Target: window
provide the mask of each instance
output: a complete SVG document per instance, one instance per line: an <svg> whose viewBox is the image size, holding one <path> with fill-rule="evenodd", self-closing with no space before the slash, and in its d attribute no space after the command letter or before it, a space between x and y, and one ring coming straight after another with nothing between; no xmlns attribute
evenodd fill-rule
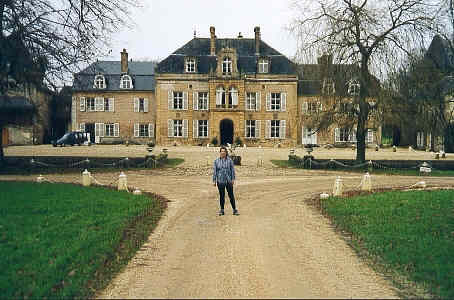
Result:
<svg viewBox="0 0 454 300"><path fill-rule="evenodd" d="M335 131L335 142L356 142L356 131L348 128L336 128Z"/></svg>
<svg viewBox="0 0 454 300"><path fill-rule="evenodd" d="M280 134L280 120L271 120L271 138L278 138L280 137L279 132Z"/></svg>
<svg viewBox="0 0 454 300"><path fill-rule="evenodd" d="M134 98L134 112L142 112L147 113L149 109L149 102L148 98Z"/></svg>
<svg viewBox="0 0 454 300"><path fill-rule="evenodd" d="M173 92L173 109L178 110L182 110L183 108L183 92Z"/></svg>
<svg viewBox="0 0 454 300"><path fill-rule="evenodd" d="M196 107L200 110L208 110L208 92L199 92L197 93L198 97L197 101L198 107Z"/></svg>
<svg viewBox="0 0 454 300"><path fill-rule="evenodd" d="M267 59L260 59L258 65L258 73L268 73L269 67L269 63Z"/></svg>
<svg viewBox="0 0 454 300"><path fill-rule="evenodd" d="M134 126L134 136L137 137L154 137L154 126L152 123L146 124L135 123Z"/></svg>
<svg viewBox="0 0 454 300"><path fill-rule="evenodd" d="M233 106L237 106L238 104L238 90L233 87L231 87L229 91L228 107L231 108Z"/></svg>
<svg viewBox="0 0 454 300"><path fill-rule="evenodd" d="M417 147L419 148L423 148L424 146L424 132L418 131L417 134Z"/></svg>
<svg viewBox="0 0 454 300"><path fill-rule="evenodd" d="M193 58L187 58L186 60L186 64L185 71L188 73L194 73L195 71L195 59Z"/></svg>
<svg viewBox="0 0 454 300"><path fill-rule="evenodd" d="M334 81L330 78L325 78L323 82L322 93L328 95L333 95L335 92L335 86Z"/></svg>
<svg viewBox="0 0 454 300"><path fill-rule="evenodd" d="M302 110L303 114L315 114L318 112L323 110L323 106L322 103L318 102L303 102L302 106Z"/></svg>
<svg viewBox="0 0 454 300"><path fill-rule="evenodd" d="M108 98L104 98L104 111L110 111L109 99Z"/></svg>
<svg viewBox="0 0 454 300"><path fill-rule="evenodd" d="M225 106L225 91L223 87L218 87L216 91L216 105L219 106Z"/></svg>
<svg viewBox="0 0 454 300"><path fill-rule="evenodd" d="M281 94L279 93L271 93L271 110L280 110L281 108Z"/></svg>
<svg viewBox="0 0 454 300"><path fill-rule="evenodd" d="M216 105L219 109L219 107L226 108L231 108L238 105L238 91L236 88L232 87L229 89L227 97L225 91L223 87L218 87L216 91Z"/></svg>
<svg viewBox="0 0 454 300"><path fill-rule="evenodd" d="M246 124L245 137L248 138L257 138L258 136L258 132L257 128L258 123L257 120L246 120Z"/></svg>
<svg viewBox="0 0 454 300"><path fill-rule="evenodd" d="M198 137L200 138L204 138L208 137L208 120L198 120Z"/></svg>
<svg viewBox="0 0 454 300"><path fill-rule="evenodd" d="M115 135L114 124L110 123L111 124L105 124L105 136L108 137L114 137Z"/></svg>
<svg viewBox="0 0 454 300"><path fill-rule="evenodd" d="M227 57L226 56L223 60L222 65L222 73L226 74L230 74L232 71L232 62L231 58Z"/></svg>
<svg viewBox="0 0 454 300"><path fill-rule="evenodd" d="M102 75L96 75L95 77L94 84L94 88L99 89L105 89L106 87L105 77Z"/></svg>
<svg viewBox="0 0 454 300"><path fill-rule="evenodd" d="M315 131L311 128L307 127L303 127L302 130L302 144L306 145L307 144L317 144L317 132Z"/></svg>
<svg viewBox="0 0 454 300"><path fill-rule="evenodd" d="M173 136L176 137L183 137L183 120L173 120Z"/></svg>
<svg viewBox="0 0 454 300"><path fill-rule="evenodd" d="M148 124L139 124L139 137L148 137L149 135Z"/></svg>
<svg viewBox="0 0 454 300"><path fill-rule="evenodd" d="M356 80L352 80L349 82L348 89L348 94L352 96L358 96L360 92L360 85L358 81Z"/></svg>
<svg viewBox="0 0 454 300"><path fill-rule="evenodd" d="M131 89L133 88L132 81L131 77L128 75L123 75L121 78L120 84L120 88L123 89Z"/></svg>
<svg viewBox="0 0 454 300"><path fill-rule="evenodd" d="M246 110L258 110L257 107L257 93L253 93L249 92L246 95Z"/></svg>
<svg viewBox="0 0 454 300"><path fill-rule="evenodd" d="M86 100L86 110L92 112L96 110L95 102L95 98L91 97L87 97Z"/></svg>

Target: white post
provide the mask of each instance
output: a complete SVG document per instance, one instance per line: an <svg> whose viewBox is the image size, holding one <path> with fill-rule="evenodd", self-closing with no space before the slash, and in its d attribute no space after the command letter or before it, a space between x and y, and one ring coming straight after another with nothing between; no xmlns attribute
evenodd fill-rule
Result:
<svg viewBox="0 0 454 300"><path fill-rule="evenodd" d="M86 168L85 170L82 174L82 185L85 186L90 186L91 184L91 179L90 175L91 175L89 171Z"/></svg>
<svg viewBox="0 0 454 300"><path fill-rule="evenodd" d="M343 186L342 180L339 175L334 183L333 194L333 196L342 196L342 192Z"/></svg>
<svg viewBox="0 0 454 300"><path fill-rule="evenodd" d="M363 177L361 184L361 190L366 191L371 191L371 177L369 173L367 171L366 173Z"/></svg>
<svg viewBox="0 0 454 300"><path fill-rule="evenodd" d="M44 182L44 178L41 174L37 177L36 181L39 183L40 183Z"/></svg>
<svg viewBox="0 0 454 300"><path fill-rule="evenodd" d="M118 190L127 190L127 178L126 176L122 171L119 176L118 185Z"/></svg>

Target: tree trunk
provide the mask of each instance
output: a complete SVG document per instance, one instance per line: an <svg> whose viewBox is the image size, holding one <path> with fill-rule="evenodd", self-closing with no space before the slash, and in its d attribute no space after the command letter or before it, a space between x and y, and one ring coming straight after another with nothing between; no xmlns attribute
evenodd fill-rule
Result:
<svg viewBox="0 0 454 300"><path fill-rule="evenodd" d="M0 166L4 165L5 162L4 159L3 143L3 125L0 124Z"/></svg>
<svg viewBox="0 0 454 300"><path fill-rule="evenodd" d="M365 140L366 124L367 118L362 117L361 114L358 117L357 129L356 136L357 142L357 146L356 159L357 163L361 163L365 162L365 155L366 147Z"/></svg>

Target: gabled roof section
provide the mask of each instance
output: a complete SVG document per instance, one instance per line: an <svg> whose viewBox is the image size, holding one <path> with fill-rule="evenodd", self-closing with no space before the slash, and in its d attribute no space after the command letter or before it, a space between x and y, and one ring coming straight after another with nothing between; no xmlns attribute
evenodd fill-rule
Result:
<svg viewBox="0 0 454 300"><path fill-rule="evenodd" d="M451 46L447 40L438 35L435 35L427 51L425 56L433 62L437 68L443 72L452 72L454 69L454 55Z"/></svg>
<svg viewBox="0 0 454 300"><path fill-rule="evenodd" d="M296 74L296 65L283 55L261 40L260 43L260 56L255 56L255 39L239 38L230 38L220 39L216 38L216 52L224 48L231 48L236 49L238 61L238 71L243 74L253 74L257 72L257 59L260 57L268 57L270 60L270 74ZM185 57L195 57L197 61L197 72L200 74L208 74L211 70L215 71L217 66L216 61L216 56L210 56L210 38L194 38L174 52L168 57L158 64L156 73L169 73L180 74L184 72L184 61Z"/></svg>
<svg viewBox="0 0 454 300"><path fill-rule="evenodd" d="M125 91L125 89L120 89L121 71L121 61L97 61L92 64L74 76L73 89L76 91ZM149 91L153 91L155 88L155 83L154 72L157 64L153 62L128 61L128 75L130 75L132 79L134 88L130 90ZM96 75L103 75L106 80L107 89L96 89L93 87L94 83L94 79Z"/></svg>

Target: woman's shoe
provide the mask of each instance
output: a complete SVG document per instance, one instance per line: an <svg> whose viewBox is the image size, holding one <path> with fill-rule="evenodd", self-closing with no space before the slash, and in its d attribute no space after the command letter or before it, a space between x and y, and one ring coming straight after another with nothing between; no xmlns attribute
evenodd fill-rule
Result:
<svg viewBox="0 0 454 300"><path fill-rule="evenodd" d="M233 212L233 215L238 215L236 216L240 215L237 209L236 208Z"/></svg>
<svg viewBox="0 0 454 300"><path fill-rule="evenodd" d="M221 216L225 214L223 209L222 208L219 212L219 216Z"/></svg>

